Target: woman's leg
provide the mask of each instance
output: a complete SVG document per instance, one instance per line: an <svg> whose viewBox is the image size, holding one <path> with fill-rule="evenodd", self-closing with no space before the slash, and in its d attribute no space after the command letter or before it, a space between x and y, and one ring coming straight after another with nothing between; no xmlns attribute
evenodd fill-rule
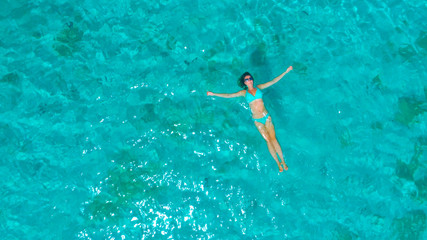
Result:
<svg viewBox="0 0 427 240"><path fill-rule="evenodd" d="M262 135L266 142L270 153L276 162L279 168L279 171L282 172L283 170L276 153L276 150L272 142L271 143L271 138L264 124L260 123L255 121L255 124L261 135Z"/></svg>
<svg viewBox="0 0 427 240"><path fill-rule="evenodd" d="M265 126L269 135L271 139L271 141L274 147L282 162L282 164L285 170L288 170L288 166L286 164L284 160L283 153L280 145L276 137L274 126L272 122L271 117L269 117L266 122Z"/></svg>

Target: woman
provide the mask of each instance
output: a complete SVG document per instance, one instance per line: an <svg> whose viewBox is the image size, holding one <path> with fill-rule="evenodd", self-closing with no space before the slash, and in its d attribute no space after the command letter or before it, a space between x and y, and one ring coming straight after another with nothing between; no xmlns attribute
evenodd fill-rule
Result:
<svg viewBox="0 0 427 240"><path fill-rule="evenodd" d="M207 94L209 96L216 96L226 98L245 97L248 102L252 112L252 117L256 127L265 140L267 144L269 151L279 167L279 171L283 173L283 168L288 171L288 166L286 165L280 145L277 141L273 124L271 118L264 105L262 98L263 93L260 91L271 86L276 83L283 78L283 76L293 69L291 65L286 71L277 77L270 81L266 83L257 85L258 86L254 87L254 79L250 73L246 72L240 77L238 82L239 86L245 89L235 93L229 94L215 93L208 91ZM279 155L281 161L280 163L277 155Z"/></svg>

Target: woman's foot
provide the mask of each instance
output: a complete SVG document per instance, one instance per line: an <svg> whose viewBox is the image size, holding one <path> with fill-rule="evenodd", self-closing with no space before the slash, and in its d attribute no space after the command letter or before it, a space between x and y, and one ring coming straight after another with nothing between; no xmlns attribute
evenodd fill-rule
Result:
<svg viewBox="0 0 427 240"><path fill-rule="evenodd" d="M279 172L283 172L283 169L281 165L279 165Z"/></svg>
<svg viewBox="0 0 427 240"><path fill-rule="evenodd" d="M280 164L282 164L284 169L287 171L288 169L288 167L284 161L282 161L282 163Z"/></svg>

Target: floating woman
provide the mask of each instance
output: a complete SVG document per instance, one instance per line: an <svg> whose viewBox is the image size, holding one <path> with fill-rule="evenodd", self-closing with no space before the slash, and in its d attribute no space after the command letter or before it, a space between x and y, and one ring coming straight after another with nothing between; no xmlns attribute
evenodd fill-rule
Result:
<svg viewBox="0 0 427 240"><path fill-rule="evenodd" d="M246 72L239 78L238 85L245 89L232 94L220 93L215 93L208 91L207 94L209 96L214 96L226 98L245 97L250 107L252 113L252 117L255 125L266 142L270 153L276 162L279 168L279 172L283 172L283 169L288 170L288 166L285 163L281 147L276 138L275 130L270 116L265 107L264 103L262 99L263 93L260 91L273 85L283 78L287 73L293 69L291 65L286 71L272 80L266 83L257 85L258 86L254 87L254 81L253 77L250 73ZM279 155L281 161L280 163L277 155Z"/></svg>

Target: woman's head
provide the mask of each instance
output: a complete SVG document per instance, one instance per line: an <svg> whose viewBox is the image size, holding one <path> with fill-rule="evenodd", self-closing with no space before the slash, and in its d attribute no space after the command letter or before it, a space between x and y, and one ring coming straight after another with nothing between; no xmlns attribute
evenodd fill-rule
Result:
<svg viewBox="0 0 427 240"><path fill-rule="evenodd" d="M241 75L241 76L238 80L238 85L243 88L246 89L248 88L246 84L244 83L248 81L252 81L254 80L252 75L248 72L246 72Z"/></svg>

